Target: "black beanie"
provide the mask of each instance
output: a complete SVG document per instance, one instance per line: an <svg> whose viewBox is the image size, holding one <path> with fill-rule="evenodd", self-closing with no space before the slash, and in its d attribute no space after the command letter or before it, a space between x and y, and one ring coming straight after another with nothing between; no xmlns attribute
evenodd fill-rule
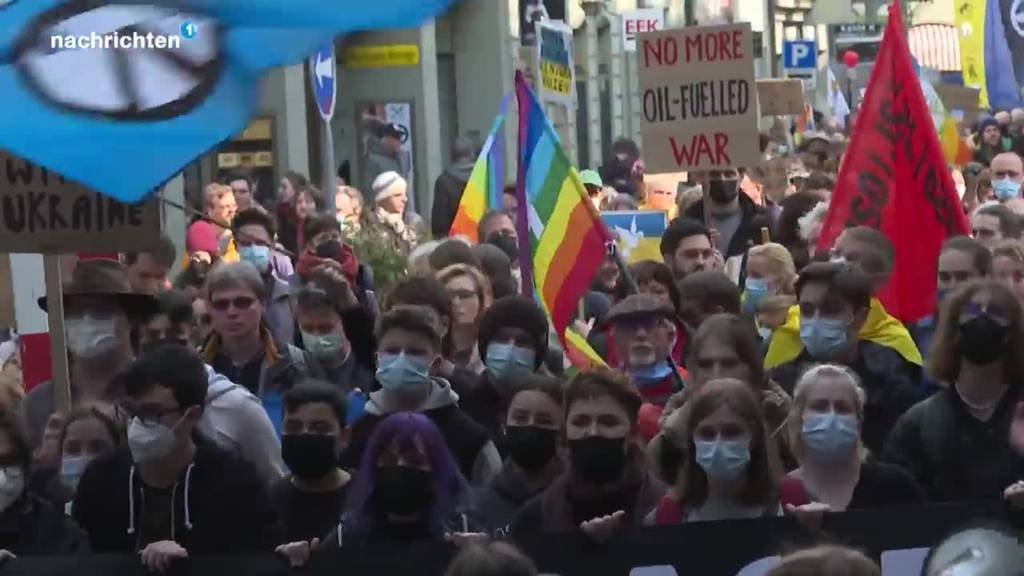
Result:
<svg viewBox="0 0 1024 576"><path fill-rule="evenodd" d="M482 361L486 361L487 348L490 342L503 327L514 327L523 329L530 336L536 350L535 368L540 368L547 355L548 331L548 321L542 309L533 300L517 295L498 298L484 314L480 321L478 332L478 349Z"/></svg>

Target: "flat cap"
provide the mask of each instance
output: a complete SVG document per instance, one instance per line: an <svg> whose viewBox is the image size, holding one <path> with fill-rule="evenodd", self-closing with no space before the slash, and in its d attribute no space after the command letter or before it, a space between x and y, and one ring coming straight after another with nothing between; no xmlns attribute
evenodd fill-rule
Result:
<svg viewBox="0 0 1024 576"><path fill-rule="evenodd" d="M657 316L672 319L675 315L675 311L671 305L662 298L649 294L632 294L614 305L605 318L605 323L609 325L621 320L649 316Z"/></svg>

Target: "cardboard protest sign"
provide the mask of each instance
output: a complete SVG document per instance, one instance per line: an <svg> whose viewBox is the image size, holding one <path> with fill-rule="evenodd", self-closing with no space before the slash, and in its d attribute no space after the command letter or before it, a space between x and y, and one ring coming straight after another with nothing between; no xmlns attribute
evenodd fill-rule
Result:
<svg viewBox="0 0 1024 576"><path fill-rule="evenodd" d="M622 14L623 38L624 51L629 52L635 52L637 48L637 34L664 29L665 19L665 9L657 8L659 9L639 9L625 12Z"/></svg>
<svg viewBox="0 0 1024 576"><path fill-rule="evenodd" d="M573 34L572 29L562 23L547 21L538 21L536 25L538 82L536 86L539 98L544 101L570 106L574 103L575 87L575 70L572 50Z"/></svg>
<svg viewBox="0 0 1024 576"><path fill-rule="evenodd" d="M944 106L949 110L975 110L979 108L980 89L939 82L933 85Z"/></svg>
<svg viewBox="0 0 1024 576"><path fill-rule="evenodd" d="M776 156L769 159L764 159L750 171L749 175L763 186L763 192L770 199L777 202L782 200L789 185L789 165L796 160L784 157Z"/></svg>
<svg viewBox="0 0 1024 576"><path fill-rule="evenodd" d="M798 79L767 79L756 81L761 116L802 115L804 111L805 104L802 81Z"/></svg>
<svg viewBox="0 0 1024 576"><path fill-rule="evenodd" d="M7 253L46 253L113 252L150 249L158 244L161 230L161 223L158 199L154 197L140 204L125 204L0 150L0 247Z"/></svg>
<svg viewBox="0 0 1024 576"><path fill-rule="evenodd" d="M638 57L642 110L641 132L644 144L644 160L650 172L675 172L683 170L708 170L751 166L759 160L755 80L753 61L753 37L749 23L683 28L639 34Z"/></svg>
<svg viewBox="0 0 1024 576"><path fill-rule="evenodd" d="M615 236L617 247L627 263L634 263L646 260L661 262L663 258L660 251L660 241L667 227L667 214L662 211L648 211L607 211L601 212L601 218Z"/></svg>

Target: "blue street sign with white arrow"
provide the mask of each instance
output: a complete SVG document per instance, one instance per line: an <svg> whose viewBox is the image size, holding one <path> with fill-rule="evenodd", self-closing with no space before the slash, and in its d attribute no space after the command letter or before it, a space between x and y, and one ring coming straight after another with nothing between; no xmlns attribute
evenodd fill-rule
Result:
<svg viewBox="0 0 1024 576"><path fill-rule="evenodd" d="M782 61L784 69L815 69L817 66L817 55L816 42L813 40L789 40L784 42L783 49L783 57Z"/></svg>
<svg viewBox="0 0 1024 576"><path fill-rule="evenodd" d="M313 92L319 112L324 121L329 122L334 113L336 98L336 73L334 47L333 43L316 52L310 59L310 68Z"/></svg>

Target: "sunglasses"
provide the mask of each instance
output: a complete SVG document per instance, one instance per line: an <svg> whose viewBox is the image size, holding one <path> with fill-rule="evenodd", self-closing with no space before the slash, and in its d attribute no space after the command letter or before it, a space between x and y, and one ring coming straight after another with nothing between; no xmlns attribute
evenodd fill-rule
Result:
<svg viewBox="0 0 1024 576"><path fill-rule="evenodd" d="M243 311L251 308L256 300L255 298L246 296L237 297L228 299L215 299L210 302L210 306L215 310L222 312L229 310L232 306L237 310Z"/></svg>

